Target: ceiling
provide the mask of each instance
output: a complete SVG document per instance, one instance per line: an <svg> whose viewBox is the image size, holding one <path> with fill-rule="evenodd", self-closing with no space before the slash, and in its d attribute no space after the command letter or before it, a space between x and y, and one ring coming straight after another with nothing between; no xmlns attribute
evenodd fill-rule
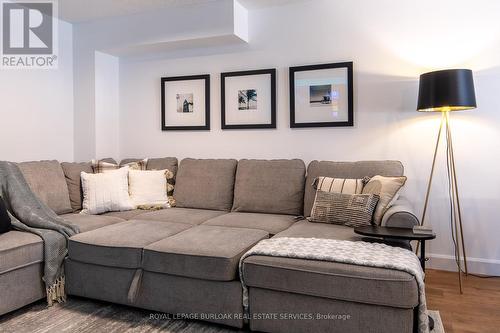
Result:
<svg viewBox="0 0 500 333"><path fill-rule="evenodd" d="M113 17L131 15L151 11L179 6L202 4L219 0L59 0L59 17L64 20L71 23L77 23ZM244 6L249 9L256 9L266 7L283 5L292 2L296 2L301 0L237 0Z"/></svg>

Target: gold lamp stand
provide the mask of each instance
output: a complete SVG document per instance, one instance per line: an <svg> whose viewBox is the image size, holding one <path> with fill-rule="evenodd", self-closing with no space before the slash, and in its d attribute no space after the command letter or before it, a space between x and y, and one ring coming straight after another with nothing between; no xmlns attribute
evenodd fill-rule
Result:
<svg viewBox="0 0 500 333"><path fill-rule="evenodd" d="M462 285L462 258L463 256L464 271L467 276L468 273L465 246L462 223L462 218L458 187L451 131L449 110L440 112L442 113L433 159L425 200L423 212L421 221L421 225L425 225L425 220L428 204L430 192L436 161L437 154L444 126L445 128L447 165L451 196L451 202L452 208L451 212L452 226L452 236L454 243L456 263L458 267L458 273L460 293L463 294Z"/></svg>

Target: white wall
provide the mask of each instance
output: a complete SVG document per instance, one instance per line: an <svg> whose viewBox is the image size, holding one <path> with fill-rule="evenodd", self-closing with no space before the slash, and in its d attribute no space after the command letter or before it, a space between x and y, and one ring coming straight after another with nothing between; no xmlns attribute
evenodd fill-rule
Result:
<svg viewBox="0 0 500 333"><path fill-rule="evenodd" d="M175 156L179 157L288 158L339 160L396 159L404 163L408 180L406 192L420 214L438 126L438 115L415 113L419 73L445 67L471 67L475 72L478 109L471 112L453 114L454 138L465 226L466 243L472 271L500 274L500 230L497 208L500 197L500 183L494 167L500 162L500 102L497 97L500 84L500 24L496 17L500 9L500 3L492 1L383 1L319 0L249 11L249 49L244 51L225 51L215 55L182 57L146 61L122 60L120 67L120 157L134 157ZM289 129L288 66L354 60L354 90L355 126L351 128ZM220 126L220 72L273 67L278 68L278 128L274 130L221 131ZM160 127L160 76L211 73L211 116L212 130L208 132L161 132ZM452 264L445 177L444 169L439 167L433 189L429 219L438 235L437 239L431 242L429 251L433 256L432 264L438 268ZM440 166L445 163L441 154Z"/></svg>
<svg viewBox="0 0 500 333"><path fill-rule="evenodd" d="M119 155L119 58L100 52L95 52L95 142L96 158L100 159Z"/></svg>
<svg viewBox="0 0 500 333"><path fill-rule="evenodd" d="M59 20L58 40L59 39L58 69L0 69L0 117L1 121L0 132L0 160L22 161L44 159L57 159L63 161L73 161L73 60L72 43L72 25Z"/></svg>

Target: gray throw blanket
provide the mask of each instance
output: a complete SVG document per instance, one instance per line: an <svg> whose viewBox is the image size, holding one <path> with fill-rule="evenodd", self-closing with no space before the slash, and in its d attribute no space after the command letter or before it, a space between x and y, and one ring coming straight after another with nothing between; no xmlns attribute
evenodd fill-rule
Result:
<svg viewBox="0 0 500 333"><path fill-rule="evenodd" d="M425 294L424 273L417 257L412 251L379 243L371 243L360 241L355 241L309 238L295 238L281 237L262 240L241 257L239 265L240 274L243 290L243 302L244 310L248 315L248 290L244 281L243 260L249 256L256 255L327 261L374 267L393 269L407 272L415 277L419 290L418 321L418 333L429 333L429 328Z"/></svg>
<svg viewBox="0 0 500 333"><path fill-rule="evenodd" d="M48 305L52 305L54 301L61 302L65 301L63 261L67 254L67 239L71 236L79 232L78 227L71 224L56 215L53 211L37 198L30 188L18 166L14 163L10 162L0 161L0 194L6 203L12 222L12 226L18 230L33 233L41 237L44 243L44 262L45 266L43 279L46 286Z"/></svg>

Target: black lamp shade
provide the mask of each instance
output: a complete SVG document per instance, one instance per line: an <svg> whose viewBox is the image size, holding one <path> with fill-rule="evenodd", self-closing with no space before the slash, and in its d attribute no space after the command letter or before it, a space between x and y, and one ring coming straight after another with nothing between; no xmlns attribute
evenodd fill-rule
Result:
<svg viewBox="0 0 500 333"><path fill-rule="evenodd" d="M467 69L451 69L449 70L443 70L425 73L420 76L419 85L418 104L417 111L434 111L434 112L467 110L476 108L476 103L473 78L472 71Z"/></svg>

